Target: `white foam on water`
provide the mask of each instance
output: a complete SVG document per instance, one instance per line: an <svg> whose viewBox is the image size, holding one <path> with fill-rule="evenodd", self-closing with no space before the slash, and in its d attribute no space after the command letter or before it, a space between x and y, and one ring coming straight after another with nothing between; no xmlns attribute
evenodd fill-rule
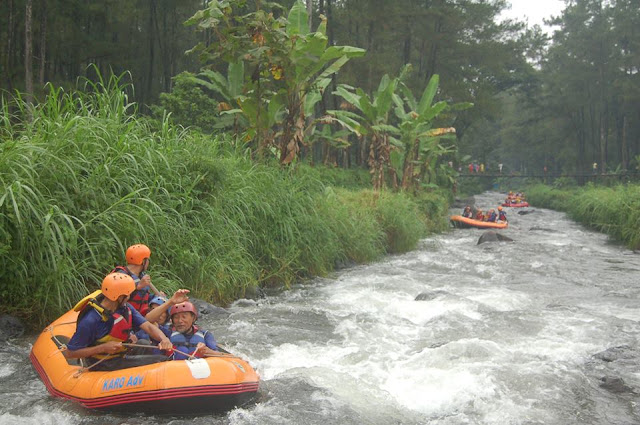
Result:
<svg viewBox="0 0 640 425"><path fill-rule="evenodd" d="M59 425L63 424L67 425L78 424L81 422L81 418L76 415L72 415L58 410L47 410L40 406L36 406L31 408L25 413L27 416L16 415L8 413L0 414L0 425L14 425L18 424L23 425Z"/></svg>
<svg viewBox="0 0 640 425"><path fill-rule="evenodd" d="M336 367L340 364L339 360L359 350L357 347L334 347L328 350L326 346L321 346L306 344L298 344L296 345L288 343L272 348L272 355L266 359L257 362L261 372L261 376L265 379L270 379L278 377L293 369L305 368L324 367L329 368Z"/></svg>
<svg viewBox="0 0 640 425"><path fill-rule="evenodd" d="M504 288L484 288L480 290L475 289L473 294L467 295L467 298L487 306L497 311L505 312L507 311L522 310L528 307L531 303L531 297L524 293Z"/></svg>
<svg viewBox="0 0 640 425"><path fill-rule="evenodd" d="M385 387L398 403L409 409L430 415L436 414L441 415L461 410L469 403L482 398L495 399L496 391L496 386L490 375L480 370L475 371L467 365L458 368L451 364L445 368L434 368L404 363L398 365L390 371Z"/></svg>
<svg viewBox="0 0 640 425"><path fill-rule="evenodd" d="M15 372L16 370L16 365L12 364L0 364L0 378L3 378L9 376Z"/></svg>

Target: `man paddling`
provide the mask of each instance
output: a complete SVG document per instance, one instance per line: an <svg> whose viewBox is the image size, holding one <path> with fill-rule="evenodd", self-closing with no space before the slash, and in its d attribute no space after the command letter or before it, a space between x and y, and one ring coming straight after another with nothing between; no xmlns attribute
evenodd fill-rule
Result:
<svg viewBox="0 0 640 425"><path fill-rule="evenodd" d="M136 342L132 337L132 330L142 329L154 339L160 342L157 347L162 350L172 350L172 343L160 329L149 322L127 302L136 285L132 277L123 273L111 273L103 279L100 291L95 292L78 303L74 309L80 312L77 320L76 331L67 344L67 349L63 354L68 358L87 358L90 370L113 370L144 365L166 360L167 356L161 355L143 354L145 347L138 347L137 351L133 351L131 355L127 354L127 348L122 344L128 341ZM143 341L137 341L139 345L143 345Z"/></svg>

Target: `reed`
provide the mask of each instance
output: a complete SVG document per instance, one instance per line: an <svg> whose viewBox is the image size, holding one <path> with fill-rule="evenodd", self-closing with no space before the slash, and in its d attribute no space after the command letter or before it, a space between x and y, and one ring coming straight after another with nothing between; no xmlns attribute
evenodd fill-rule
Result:
<svg viewBox="0 0 640 425"><path fill-rule="evenodd" d="M345 263L372 261L387 252L402 252L413 248L432 224L416 199L406 195L357 189L361 184L330 169L303 167L288 169L256 163L236 149L237 144L224 135L212 137L172 125L167 118L157 123L136 116L136 105L129 102L122 75L87 84L84 91L69 93L50 87L46 99L31 110L19 97L2 101L0 119L0 309L29 319L32 324L39 325L58 315L95 288L114 265L121 262L127 245L144 241L153 250L151 272L155 285L168 292L182 286L191 289L197 296L222 304L242 296L256 285L288 285L305 276L322 275Z"/></svg>

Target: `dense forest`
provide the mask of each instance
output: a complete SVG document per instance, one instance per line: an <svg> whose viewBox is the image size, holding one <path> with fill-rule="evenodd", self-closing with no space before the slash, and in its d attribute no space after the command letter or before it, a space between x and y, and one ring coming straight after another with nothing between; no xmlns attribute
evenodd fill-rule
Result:
<svg viewBox="0 0 640 425"><path fill-rule="evenodd" d="M405 144L407 153L412 147L402 127L403 118L386 111L347 133L349 112L365 116L353 95L368 96L373 104L389 80L396 93L414 92L416 100L431 81L437 88L435 99L449 105L430 120L430 127L455 128L458 141L440 144L438 159L464 167L470 160L485 164L493 172L501 162L509 173L539 174L544 170L571 175L598 172L636 171L640 146L640 0L567 0L563 13L553 19L550 34L515 21L500 20L500 12L509 6L505 0L307 0L305 6L311 13L309 28L325 34L327 46L343 46L342 53L349 57L324 76L320 98L306 114L296 114L292 105L284 101L278 128L295 127L295 118L329 117L311 133L288 134L280 143L267 127L245 122L240 130L254 129L250 134L260 152L260 140L270 140L284 163L295 154L334 165L376 167L404 158L392 158L397 146ZM287 67L296 53L286 52L286 41L296 34L282 34L266 26L286 17L294 2L178 0L117 1L37 0L5 0L0 5L0 87L7 93L21 92L26 99L42 99L51 87L76 88L80 76L95 80L100 75L127 73L132 83L130 98L140 105L139 112L160 117L168 111L175 122L207 132L234 131L241 134L228 112L237 108L239 98L216 86L220 78L228 82L239 64L243 66L244 96L248 88L259 95L284 89L290 94L301 89L300 82L291 86ZM380 143L376 158L372 158L373 144ZM317 65L326 69L332 62L326 61ZM401 185L402 175L391 175ZM265 58L265 52L281 59ZM298 136L296 147L288 144ZM243 30L250 38L237 36ZM271 86L265 84L271 72Z"/></svg>

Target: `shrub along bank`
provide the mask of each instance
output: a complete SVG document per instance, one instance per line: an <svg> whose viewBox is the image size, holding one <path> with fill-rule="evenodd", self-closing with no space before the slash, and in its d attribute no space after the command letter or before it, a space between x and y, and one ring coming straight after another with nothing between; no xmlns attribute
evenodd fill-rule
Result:
<svg viewBox="0 0 640 425"><path fill-rule="evenodd" d="M218 303L227 303L259 285L288 285L304 276L323 275L343 263L372 261L385 254L412 250L423 235L446 228L447 198L437 192L416 197L403 194L339 187L340 182L357 181L358 171L339 171L298 165L287 169L256 163L230 147L232 143L223 137L214 139L163 122L156 126L135 117L133 108L121 90L96 85L94 94L52 92L45 102L34 108L30 122L18 120L4 103L0 117L0 310L26 318L34 325L41 325L60 314L98 286L106 273L123 260L123 252L129 244L144 242L152 248L151 271L155 285L168 292L182 286L191 289L195 295ZM26 106L18 101L23 116Z"/></svg>
<svg viewBox="0 0 640 425"><path fill-rule="evenodd" d="M591 228L605 233L622 242L631 249L640 249L640 185L620 185L612 187L606 187L591 185L586 186L560 189L540 184L527 188L527 198L533 205L567 212L571 218Z"/></svg>

